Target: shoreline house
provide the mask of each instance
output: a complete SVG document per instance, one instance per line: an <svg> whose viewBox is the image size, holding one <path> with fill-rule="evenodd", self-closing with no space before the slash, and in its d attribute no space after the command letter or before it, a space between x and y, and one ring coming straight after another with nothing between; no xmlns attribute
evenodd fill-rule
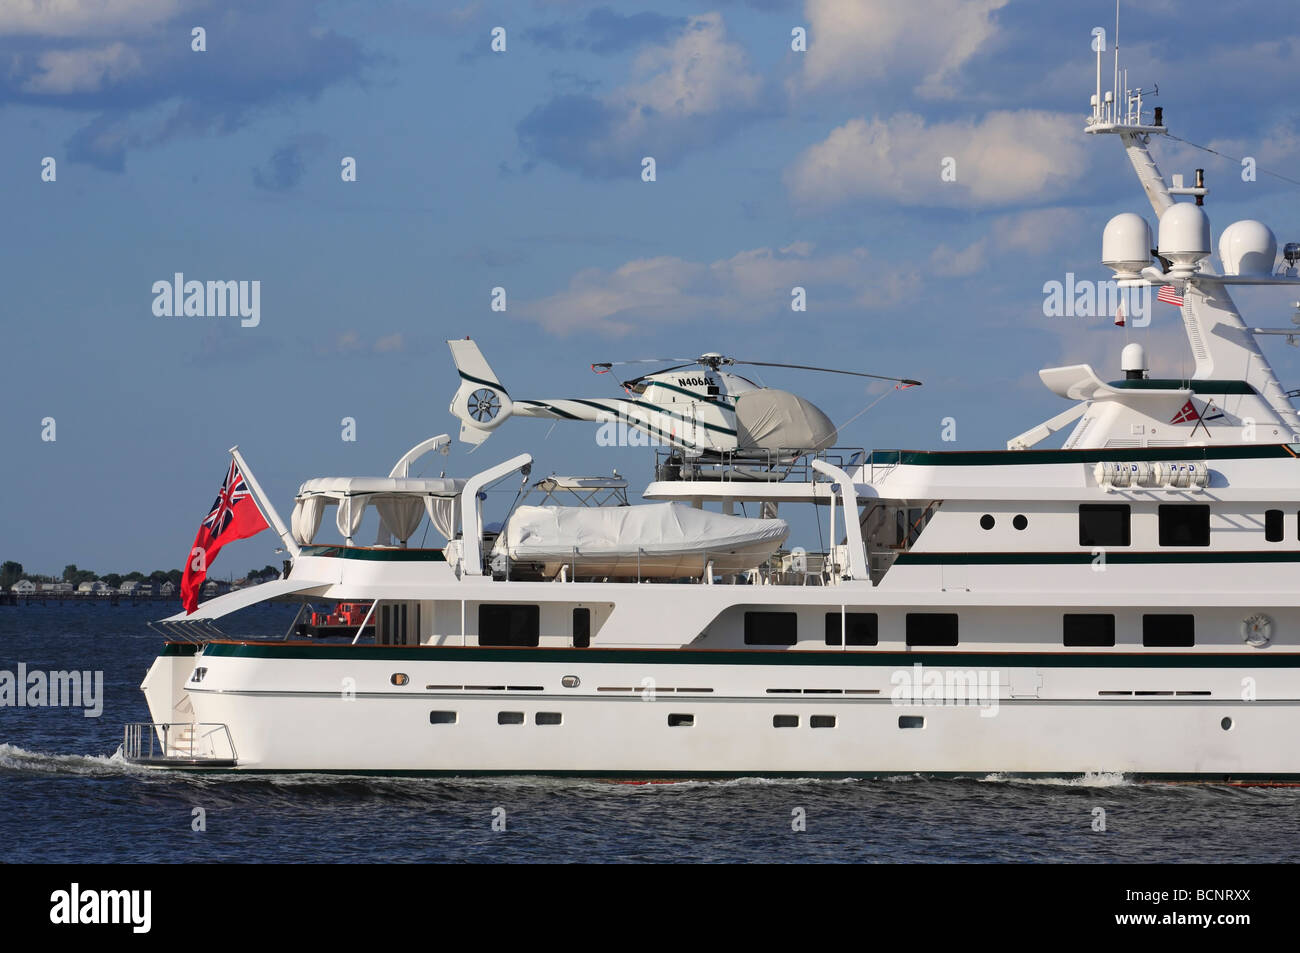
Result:
<svg viewBox="0 0 1300 953"><path fill-rule="evenodd" d="M92 596L108 594L111 590L103 580L95 580L80 583L77 587L76 591L78 596Z"/></svg>
<svg viewBox="0 0 1300 953"><path fill-rule="evenodd" d="M28 579L21 579L10 587L10 591L17 595L29 595L37 592L37 585Z"/></svg>
<svg viewBox="0 0 1300 953"><path fill-rule="evenodd" d="M45 594L58 594L71 593L75 590L73 584L68 582L57 582L53 583L42 583L38 589Z"/></svg>

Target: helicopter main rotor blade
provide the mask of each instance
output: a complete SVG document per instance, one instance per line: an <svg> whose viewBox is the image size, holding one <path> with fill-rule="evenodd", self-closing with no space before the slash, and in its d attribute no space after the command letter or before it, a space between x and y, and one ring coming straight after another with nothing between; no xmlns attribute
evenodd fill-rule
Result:
<svg viewBox="0 0 1300 953"><path fill-rule="evenodd" d="M843 370L804 365L772 362L748 361L736 359L733 363L746 365L797 369L862 377L896 382L910 386L921 386L921 382L917 380Z"/></svg>
<svg viewBox="0 0 1300 953"><path fill-rule="evenodd" d="M682 367L697 363L695 358L672 358L643 359L609 362L598 362L590 364L592 369L595 373L606 373L615 366L621 366L634 364L680 362L687 362L677 366ZM677 368L668 368L672 370Z"/></svg>
<svg viewBox="0 0 1300 953"><path fill-rule="evenodd" d="M638 383L646 378L657 374L668 373L672 371L692 366L697 362L690 360L689 362L672 366L634 378L631 380L623 383L624 387Z"/></svg>

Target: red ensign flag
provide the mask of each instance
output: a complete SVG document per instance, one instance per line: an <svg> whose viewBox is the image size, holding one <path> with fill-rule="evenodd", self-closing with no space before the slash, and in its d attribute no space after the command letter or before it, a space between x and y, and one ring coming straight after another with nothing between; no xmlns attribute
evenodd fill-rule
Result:
<svg viewBox="0 0 1300 953"><path fill-rule="evenodd" d="M252 536L269 526L258 508L236 463L232 461L218 496L207 515L202 522L186 562L181 588L182 604L188 615L197 609L199 591L206 578L207 569L221 548L228 542Z"/></svg>

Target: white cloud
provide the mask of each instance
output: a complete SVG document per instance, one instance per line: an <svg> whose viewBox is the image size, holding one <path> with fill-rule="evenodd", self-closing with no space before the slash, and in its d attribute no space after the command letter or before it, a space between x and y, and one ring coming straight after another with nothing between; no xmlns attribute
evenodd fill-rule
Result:
<svg viewBox="0 0 1300 953"><path fill-rule="evenodd" d="M114 35L150 27L171 18L181 8L177 0L68 0L5 0L0 5L0 36L13 35L64 36Z"/></svg>
<svg viewBox="0 0 1300 953"><path fill-rule="evenodd" d="M859 198L881 199L908 205L971 207L998 205L1044 197L1057 193L1081 176L1086 162L1078 117L1033 110L990 112L981 121L963 120L927 124L921 116L905 113L885 119L854 119L833 130L826 139L806 149L786 171L786 183L796 203L820 208ZM945 157L955 159L955 181L942 181L940 175Z"/></svg>
<svg viewBox="0 0 1300 953"><path fill-rule="evenodd" d="M949 98L955 94L954 82L961 67L994 38L997 28L993 15L1007 0L806 0L805 13L809 27L809 46L802 58L804 66L800 82L804 89L831 88L854 88L889 77L906 76L917 94L929 98Z"/></svg>
<svg viewBox="0 0 1300 953"><path fill-rule="evenodd" d="M141 61L139 53L119 41L97 49L54 50L41 53L37 61L37 70L21 86L26 93L61 95L76 93L92 93L140 71Z"/></svg>
<svg viewBox="0 0 1300 953"><path fill-rule="evenodd" d="M751 70L744 48L728 39L721 14L709 13L689 18L685 29L668 44L645 49L635 59L630 82L602 97L561 96L536 109L520 123L519 133L527 148L540 157L600 175L626 175L647 154L661 162L694 146L714 142L741 118L765 108L763 77Z"/></svg>
<svg viewBox="0 0 1300 953"><path fill-rule="evenodd" d="M895 303L915 285L915 275L878 267L864 248L817 257L810 242L795 242L780 250L765 247L741 251L731 257L704 264L670 256L632 260L611 271L592 267L575 274L566 289L550 296L518 305L517 311L555 333L566 334L581 329L593 329L619 336L645 324L662 325L700 320L759 320L790 316L791 291L796 285L805 288L811 306L823 311L885 307Z"/></svg>

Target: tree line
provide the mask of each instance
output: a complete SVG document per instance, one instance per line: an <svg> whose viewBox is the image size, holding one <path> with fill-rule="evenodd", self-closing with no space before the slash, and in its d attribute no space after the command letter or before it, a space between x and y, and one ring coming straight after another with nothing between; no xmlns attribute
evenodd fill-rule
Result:
<svg viewBox="0 0 1300 953"><path fill-rule="evenodd" d="M0 564L0 587L8 588L25 577L35 583L48 583L67 582L76 586L86 582L101 581L113 589L119 588L123 582L132 581L142 582L149 581L156 587L169 581L179 588L184 575L181 569L155 570L150 573L134 571L123 574L115 573L99 574L89 569L80 569L74 564L66 565L61 577L24 572L22 564L11 559ZM249 583L257 583L279 578L280 572L269 564L261 569L252 569L245 575Z"/></svg>

